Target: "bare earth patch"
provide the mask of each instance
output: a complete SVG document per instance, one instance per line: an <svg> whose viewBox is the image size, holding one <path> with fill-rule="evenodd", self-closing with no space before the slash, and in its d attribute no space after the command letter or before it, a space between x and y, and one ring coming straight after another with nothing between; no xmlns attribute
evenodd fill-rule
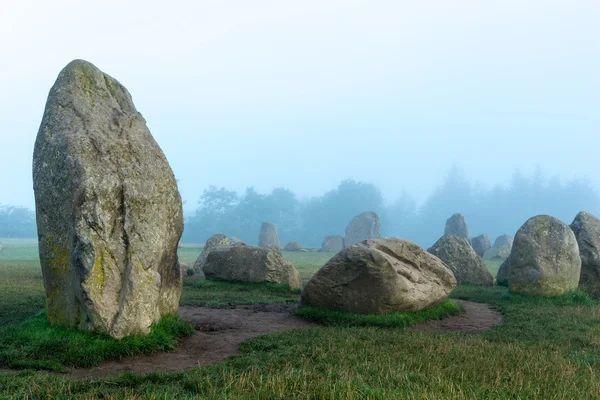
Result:
<svg viewBox="0 0 600 400"><path fill-rule="evenodd" d="M242 342L250 337L297 328L320 326L292 315L297 304L270 304L262 305L234 306L227 308L212 308L192 306L184 306L179 308L180 315L195 326L196 334L181 341L174 352L159 353L149 356L143 355L116 361L108 361L97 367L74 369L68 376L76 379L97 378L129 372L138 373L181 371L201 366L217 364L232 355L239 354L239 347ZM436 332L467 332L476 333L488 330L502 322L502 315L485 304L475 303L459 300L453 300L463 305L464 313L441 320L430 321L408 328L414 330ZM10 372L1 369L0 372Z"/></svg>
<svg viewBox="0 0 600 400"><path fill-rule="evenodd" d="M179 314L187 321L193 323L197 331L194 335L181 341L174 351L166 353L159 353L148 356L143 355L116 361L108 361L97 367L75 369L70 375L74 379L89 378L96 378L128 372L139 373L179 371L206 365L212 365L223 361L228 357L239 353L239 346L242 342L250 337L304 327L314 327L318 325L295 316L291 314L296 309L296 304L272 304L268 305L238 306L228 308L210 308L191 306L183 306L179 308Z"/></svg>
<svg viewBox="0 0 600 400"><path fill-rule="evenodd" d="M464 312L458 315L448 317L441 320L434 320L415 325L408 329L433 332L437 331L444 332L464 332L477 333L487 331L502 322L502 314L499 312L490 308L488 304L480 303L475 303L462 300L452 300L463 306Z"/></svg>

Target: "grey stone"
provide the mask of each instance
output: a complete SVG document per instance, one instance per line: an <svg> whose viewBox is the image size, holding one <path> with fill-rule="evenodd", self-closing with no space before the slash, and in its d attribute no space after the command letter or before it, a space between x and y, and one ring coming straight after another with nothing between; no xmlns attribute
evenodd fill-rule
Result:
<svg viewBox="0 0 600 400"><path fill-rule="evenodd" d="M456 279L458 284L469 284L489 286L493 286L493 277L487 269L483 260L473 249L464 238L452 235L445 235L437 241L428 251L442 260L452 271Z"/></svg>
<svg viewBox="0 0 600 400"><path fill-rule="evenodd" d="M447 235L451 235L464 238L469 244L471 239L469 229L467 224L463 215L458 213L451 216L446 222L444 234Z"/></svg>
<svg viewBox="0 0 600 400"><path fill-rule="evenodd" d="M294 242L290 242L284 246L284 250L287 251L299 251L303 248L302 247L299 242L293 241Z"/></svg>
<svg viewBox="0 0 600 400"><path fill-rule="evenodd" d="M46 295L47 317L50 323L87 330L102 331L118 339L131 334L147 334L151 324L159 320L162 315L176 313L181 292L182 277L177 254L177 247L183 228L182 203L174 175L163 153L149 131L141 114L136 110L129 93L120 83L88 62L76 59L62 70L49 94L43 118L36 140L33 158L33 181L36 204L39 251Z"/></svg>
<svg viewBox="0 0 600 400"><path fill-rule="evenodd" d="M496 278L496 285L508 287L508 280L510 269L510 257L509 257L504 260L504 261L499 268Z"/></svg>
<svg viewBox="0 0 600 400"><path fill-rule="evenodd" d="M345 229L345 237L344 242L346 247L348 247L365 240L380 238L380 217L374 212L365 212L353 218Z"/></svg>
<svg viewBox="0 0 600 400"><path fill-rule="evenodd" d="M294 265L284 259L279 250L274 247L261 248L240 243L232 246L219 247L209 253L204 268L204 274L207 279L246 282L269 282L289 285L293 289L298 289L302 287L302 282L299 274Z"/></svg>
<svg viewBox="0 0 600 400"><path fill-rule="evenodd" d="M344 238L340 235L331 235L333 236L328 236L323 240L322 245L320 251L323 252L332 252L337 253L344 249Z"/></svg>
<svg viewBox="0 0 600 400"><path fill-rule="evenodd" d="M578 244L580 257L582 261L581 272L579 283L579 288L587 292L591 296L595 298L600 298L600 220L588 213L584 212L580 212L576 217L570 226L574 233Z"/></svg>
<svg viewBox="0 0 600 400"><path fill-rule="evenodd" d="M274 247L278 249L280 248L280 243L279 239L276 225L266 222L262 224L259 236L259 247Z"/></svg>
<svg viewBox="0 0 600 400"><path fill-rule="evenodd" d="M195 274L202 274L205 263L208 256L210 252L221 246L230 246L234 244L232 240L225 235L221 234L215 234L210 237L205 244L200 254L196 260L193 265L193 269Z"/></svg>
<svg viewBox="0 0 600 400"><path fill-rule="evenodd" d="M528 220L518 231L515 237L511 254L508 283L510 292L529 295L548 296L556 296L578 288L581 269L581 259L579 253L579 249L575 235L569 226L555 218L545 215L539 215Z"/></svg>
<svg viewBox="0 0 600 400"><path fill-rule="evenodd" d="M485 252L491 248L491 243L488 235L487 234L483 234L473 238L472 237L471 244L474 250L481 258Z"/></svg>
<svg viewBox="0 0 600 400"><path fill-rule="evenodd" d="M502 258L503 259L507 258L510 255L513 243L513 238L508 235L501 235L494 241L494 245L488 250L483 255L484 259Z"/></svg>
<svg viewBox="0 0 600 400"><path fill-rule="evenodd" d="M428 253L418 246L407 241L394 238L384 238L365 241L342 250L321 268L311 279L302 293L301 303L320 308L367 314L382 314L399 311L415 311L438 304L444 301L456 286L456 280L448 267L438 258Z"/></svg>

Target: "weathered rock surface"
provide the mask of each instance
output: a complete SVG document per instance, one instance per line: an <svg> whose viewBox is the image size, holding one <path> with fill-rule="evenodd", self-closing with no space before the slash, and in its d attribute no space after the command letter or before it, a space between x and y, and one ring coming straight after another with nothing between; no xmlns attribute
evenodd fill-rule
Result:
<svg viewBox="0 0 600 400"><path fill-rule="evenodd" d="M344 249L344 238L340 235L331 235L333 236L328 236L323 240L322 245L320 251L323 252L332 252L337 253Z"/></svg>
<svg viewBox="0 0 600 400"><path fill-rule="evenodd" d="M448 267L438 258L428 253L418 246L407 241L394 238L373 239L348 247L337 254L314 275L302 292L301 303L324 309L332 309L365 314L382 314L398 311L414 311L438 304L444 301L456 286L456 280Z"/></svg>
<svg viewBox="0 0 600 400"><path fill-rule="evenodd" d="M76 59L62 70L50 92L35 144L33 160L33 178L36 206L40 257L46 293L46 311L50 323L87 330L103 331L116 338L132 334L147 334L151 324L163 315L177 312L181 289L181 272L177 254L177 247L183 228L182 204L173 173L162 151L151 135L141 114L136 110L129 93L120 83L87 62Z"/></svg>
<svg viewBox="0 0 600 400"><path fill-rule="evenodd" d="M259 247L273 247L280 248L280 243L279 239L276 225L266 222L262 224L259 236Z"/></svg>
<svg viewBox="0 0 600 400"><path fill-rule="evenodd" d="M299 242L293 241L294 242L290 242L284 246L284 250L287 251L299 251L303 248L302 247Z"/></svg>
<svg viewBox="0 0 600 400"><path fill-rule="evenodd" d="M442 260L452 271L456 279L458 284L469 284L489 286L493 286L493 277L487 269L483 260L473 249L464 238L448 234L443 236L428 250L429 252Z"/></svg>
<svg viewBox="0 0 600 400"><path fill-rule="evenodd" d="M446 222L444 234L447 235L451 235L464 238L469 244L471 239L469 229L465 219L463 215L458 213L451 216Z"/></svg>
<svg viewBox="0 0 600 400"><path fill-rule="evenodd" d="M554 296L562 294L568 291L577 289L579 283L581 268L581 260L575 235L569 226L555 218L545 215L541 215L529 219L517 232L510 257L509 288L511 292L529 295Z"/></svg>
<svg viewBox="0 0 600 400"><path fill-rule="evenodd" d="M483 255L484 259L502 258L506 258L510 255L513 243L513 238L508 235L501 235L494 241L494 245L488 250Z"/></svg>
<svg viewBox="0 0 600 400"><path fill-rule="evenodd" d="M365 240L380 238L380 218L375 212L365 212L353 218L345 229L345 237L344 242L346 247L348 247Z"/></svg>
<svg viewBox="0 0 600 400"><path fill-rule="evenodd" d="M208 256L210 252L221 246L230 246L234 244L232 240L223 234L215 234L210 237L206 242L200 254L194 263L193 268L195 274L202 274L205 263Z"/></svg>
<svg viewBox="0 0 600 400"><path fill-rule="evenodd" d="M580 257L582 261L581 272L579 283L579 288L585 291L593 297L600 298L600 220L588 213L584 212L580 212L576 217L570 226L574 233L578 244Z"/></svg>
<svg viewBox="0 0 600 400"><path fill-rule="evenodd" d="M491 243L488 235L487 234L483 234L473 238L472 237L471 244L474 250L481 258L485 252L491 248Z"/></svg>
<svg viewBox="0 0 600 400"><path fill-rule="evenodd" d="M508 287L508 280L510 269L510 257L509 257L504 260L504 261L499 268L496 278L496 285Z"/></svg>
<svg viewBox="0 0 600 400"><path fill-rule="evenodd" d="M274 247L260 248L241 243L226 247L219 247L209 253L204 268L204 274L207 279L246 282L270 282L289 285L293 289L298 289L302 287L302 282L299 274L294 265L284 259L279 250Z"/></svg>

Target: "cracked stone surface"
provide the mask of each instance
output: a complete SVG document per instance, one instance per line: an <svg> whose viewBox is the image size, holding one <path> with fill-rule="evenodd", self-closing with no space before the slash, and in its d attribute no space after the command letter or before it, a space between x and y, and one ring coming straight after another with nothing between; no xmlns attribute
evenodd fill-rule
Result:
<svg viewBox="0 0 600 400"><path fill-rule="evenodd" d="M50 322L80 329L105 332L117 338L132 334L146 334L151 324L165 314L176 313L181 292L181 274L176 249L183 229L182 205L174 175L162 151L152 136L143 117L136 109L129 93L120 83L88 62L76 59L62 70L50 92L34 148L33 175L41 263L46 293L47 315Z"/></svg>
<svg viewBox="0 0 600 400"><path fill-rule="evenodd" d="M321 308L368 314L382 314L398 311L414 311L438 304L444 301L456 286L457 282L451 270L437 257L428 253L420 247L408 241L394 238L385 238L365 241L342 250L314 275L302 292L301 303Z"/></svg>

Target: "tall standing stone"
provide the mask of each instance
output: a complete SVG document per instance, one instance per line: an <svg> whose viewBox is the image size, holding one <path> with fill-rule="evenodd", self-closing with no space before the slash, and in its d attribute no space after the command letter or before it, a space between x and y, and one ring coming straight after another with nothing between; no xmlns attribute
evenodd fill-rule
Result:
<svg viewBox="0 0 600 400"><path fill-rule="evenodd" d="M581 272L579 283L579 288L585 291L593 297L600 298L600 220L588 213L584 212L580 212L576 217L570 226L574 233L578 243L580 256L582 261Z"/></svg>
<svg viewBox="0 0 600 400"><path fill-rule="evenodd" d="M353 218L345 229L345 246L348 247L365 240L380 238L380 217L374 212L365 212Z"/></svg>
<svg viewBox="0 0 600 400"><path fill-rule="evenodd" d="M471 243L472 246L474 251L481 257L483 257L484 253L491 248L491 243L488 235L487 234L483 234L476 237L472 238Z"/></svg>
<svg viewBox="0 0 600 400"><path fill-rule="evenodd" d="M151 324L165 314L176 313L181 292L181 272L176 249L183 229L182 203L174 175L163 153L151 134L142 115L137 111L126 88L88 62L77 60L67 65L60 73L50 92L35 144L33 160L33 180L36 204L39 251L46 295L46 309L49 322L75 328L105 332L117 339L132 334L147 334Z"/></svg>
<svg viewBox="0 0 600 400"><path fill-rule="evenodd" d="M469 229L465 219L463 215L458 213L451 216L446 222L444 234L447 235L451 235L464 238L467 242L471 241Z"/></svg>
<svg viewBox="0 0 600 400"><path fill-rule="evenodd" d="M280 248L280 243L278 235L277 228L275 224L265 222L262 224L259 236L259 247L274 247L278 249Z"/></svg>
<svg viewBox="0 0 600 400"><path fill-rule="evenodd" d="M576 290L579 283L581 268L581 259L579 253L579 249L575 235L568 225L555 218L545 215L539 215L528 220L518 231L515 237L509 263L508 282L510 292L529 295L548 296L556 296L572 290Z"/></svg>

